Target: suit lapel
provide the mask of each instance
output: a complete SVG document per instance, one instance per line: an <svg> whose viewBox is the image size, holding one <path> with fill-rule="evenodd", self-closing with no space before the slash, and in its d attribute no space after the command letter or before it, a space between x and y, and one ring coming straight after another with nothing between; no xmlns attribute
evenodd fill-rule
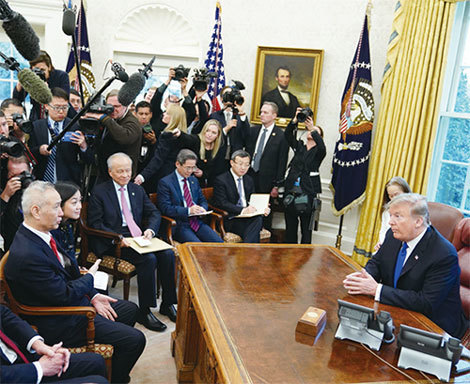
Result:
<svg viewBox="0 0 470 384"><path fill-rule="evenodd" d="M269 148L270 142L276 140L276 138L277 134L278 134L276 125L275 124L268 139L265 145L263 151L261 159L265 154L267 149Z"/></svg>
<svg viewBox="0 0 470 384"><path fill-rule="evenodd" d="M406 273L414 267L419 261L421 257L425 256L425 251L427 247L427 244L431 235L431 230L429 226L427 231L418 243L408 258L406 262L401 271L400 277Z"/></svg>
<svg viewBox="0 0 470 384"><path fill-rule="evenodd" d="M173 188L174 188L176 193L175 196L177 196L179 200L179 204L182 206L184 206L184 197L183 197L179 183L179 180L176 174L177 170L172 173L172 178Z"/></svg>
<svg viewBox="0 0 470 384"><path fill-rule="evenodd" d="M120 221L120 225L122 225L122 215L120 206L116 191L115 186L112 180L108 180L107 182L109 185L109 187L105 188L108 197L110 202L111 202L111 207L113 207L116 211L118 215Z"/></svg>

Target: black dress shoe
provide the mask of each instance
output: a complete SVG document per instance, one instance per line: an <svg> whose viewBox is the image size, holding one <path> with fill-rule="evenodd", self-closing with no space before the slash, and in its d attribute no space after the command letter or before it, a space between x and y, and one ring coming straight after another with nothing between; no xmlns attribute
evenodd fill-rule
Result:
<svg viewBox="0 0 470 384"><path fill-rule="evenodd" d="M172 322L176 322L177 312L174 306L175 305L161 305L159 310L160 314L167 316Z"/></svg>
<svg viewBox="0 0 470 384"><path fill-rule="evenodd" d="M140 314L138 322L140 323L148 329L152 330L153 331L162 332L166 330L167 326L157 318L156 318L152 312L147 312L149 313L142 313Z"/></svg>

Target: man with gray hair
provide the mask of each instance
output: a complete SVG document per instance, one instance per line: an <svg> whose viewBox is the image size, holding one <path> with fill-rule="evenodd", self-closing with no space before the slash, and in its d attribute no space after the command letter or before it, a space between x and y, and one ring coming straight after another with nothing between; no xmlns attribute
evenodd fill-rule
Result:
<svg viewBox="0 0 470 384"><path fill-rule="evenodd" d="M145 344L145 336L138 330L133 328L137 312L137 306L131 302L115 299L97 292L93 287L94 276L99 264L99 260L82 276L76 260L60 247L51 235L50 230L57 229L63 215L60 196L51 183L42 181L35 181L23 192L22 205L24 216L24 222L19 228L10 248L10 254L5 267L5 275L14 296L18 301L26 305L37 306L93 306L97 313L95 320L95 342L109 344L114 346L112 377L113 382L128 382L130 371L143 351ZM86 332L87 320L85 316L72 315L70 316L27 316L26 319L38 327L38 331L50 345L63 341L65 348L86 345Z"/></svg>
<svg viewBox="0 0 470 384"><path fill-rule="evenodd" d="M460 295L460 270L455 247L430 225L426 197L416 194L409 193L396 196L388 205L390 216L390 228L381 247L361 272L356 272L347 276L343 283L349 294L364 294L374 296L375 300L386 304L400 307L422 313L451 335L458 338L462 337L468 327L468 322L463 313Z"/></svg>
<svg viewBox="0 0 470 384"><path fill-rule="evenodd" d="M208 204L203 194L198 181L192 174L196 168L197 155L189 149L182 149L178 154L176 160L176 170L160 180L157 191L158 203L160 209L164 215L174 218L177 223L173 236L178 241L182 243L187 242L223 242L223 240L206 224L199 219L199 216L205 215L208 209Z"/></svg>
<svg viewBox="0 0 470 384"><path fill-rule="evenodd" d="M90 198L88 212L88 224L94 229L119 233L126 237L143 237L149 240L155 236L158 232L161 220L160 213L151 201L142 187L130 182L132 174L132 161L128 155L120 152L112 155L107 161L109 174L112 179L96 186ZM173 306L176 302L176 291L174 275L175 267L174 251L165 250L154 253L146 253L140 254L133 250L127 240L123 239L120 245L122 258L135 265L137 271L138 291L140 314L138 321L151 330L162 332L167 328L165 324L155 317L149 308L157 306L156 294L155 270L158 266L159 275L162 283L162 302L159 312L169 317L171 321L176 321L176 311ZM103 237L92 237L90 243L92 250L100 257L114 251L115 245L110 240Z"/></svg>

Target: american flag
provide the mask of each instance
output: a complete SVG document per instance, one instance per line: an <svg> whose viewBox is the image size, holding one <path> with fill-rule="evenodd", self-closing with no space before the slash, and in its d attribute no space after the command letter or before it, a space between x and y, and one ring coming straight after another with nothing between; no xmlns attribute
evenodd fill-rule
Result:
<svg viewBox="0 0 470 384"><path fill-rule="evenodd" d="M77 47L82 78L82 82L84 95L85 98L89 97L94 91L96 86L95 79L92 70L90 49L89 46L85 9L83 5L83 1L81 1L80 11L77 19L75 31L75 36ZM72 46L68 59L66 70L69 74L69 78L74 87L78 91L80 91L78 81L77 71L75 65L75 56ZM69 8L73 8L70 0L69 0Z"/></svg>
<svg viewBox="0 0 470 384"><path fill-rule="evenodd" d="M215 21L212 35L207 54L207 58L205 61L205 65L208 70L217 72L218 76L212 79L209 84L208 94L212 102L213 112L220 110L220 105L217 97L222 89L225 85L225 75L223 63L223 48L221 32L222 28L221 19L221 6L218 0L216 4Z"/></svg>

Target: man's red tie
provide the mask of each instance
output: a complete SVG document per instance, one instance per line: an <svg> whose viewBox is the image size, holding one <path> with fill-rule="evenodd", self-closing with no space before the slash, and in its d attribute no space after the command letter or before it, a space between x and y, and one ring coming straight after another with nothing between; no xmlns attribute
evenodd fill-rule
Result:
<svg viewBox="0 0 470 384"><path fill-rule="evenodd" d="M186 202L187 207L189 208L194 205L194 203L191 197L187 182L187 178L183 178L183 184L184 198ZM189 223L191 228L194 232L197 232L200 227L197 217L190 217L189 219Z"/></svg>
<svg viewBox="0 0 470 384"><path fill-rule="evenodd" d="M15 343L5 334L0 329L0 339L22 359L24 363L28 364L29 362L28 360Z"/></svg>
<svg viewBox="0 0 470 384"><path fill-rule="evenodd" d="M53 237L51 235L50 245L60 264L62 265L62 261L60 257L59 256L56 243Z"/></svg>

